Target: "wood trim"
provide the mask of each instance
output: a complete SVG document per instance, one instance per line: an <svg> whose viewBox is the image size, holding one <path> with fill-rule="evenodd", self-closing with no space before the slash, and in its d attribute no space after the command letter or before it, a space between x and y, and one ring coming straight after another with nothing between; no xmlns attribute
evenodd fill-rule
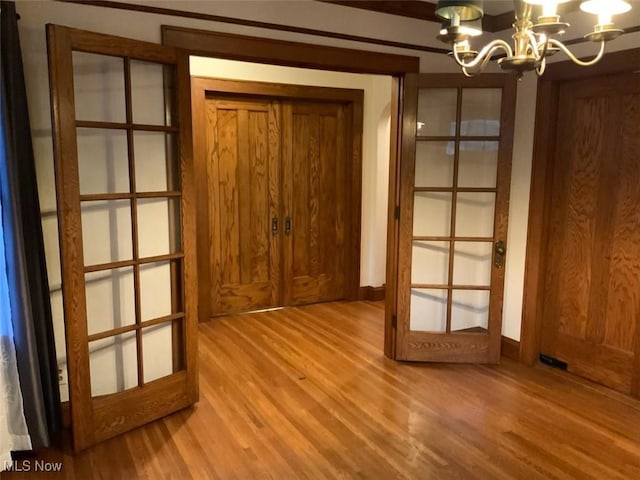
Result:
<svg viewBox="0 0 640 480"><path fill-rule="evenodd" d="M358 299L361 301L381 301L385 300L385 293L386 289L384 285L376 287L370 286L360 286L359 291Z"/></svg>
<svg viewBox="0 0 640 480"><path fill-rule="evenodd" d="M342 88L322 87L252 81L219 79L215 78L192 76L192 88L197 88L197 92L203 91L221 93L219 94L258 96L277 98L292 98L300 100L318 100L330 102L358 102L364 100L364 90Z"/></svg>
<svg viewBox="0 0 640 480"><path fill-rule="evenodd" d="M399 162L401 151L402 127L400 122L403 117L402 108L404 101L404 77L393 77L392 82L392 92L390 108L391 117L390 130L390 156L388 190L387 243L385 309L385 319L384 350L385 356L395 359L396 355L396 336L397 326L395 320L397 312L397 281L398 273L397 250L399 230L399 219L397 214L400 202L400 190L399 186L400 174L398 170L400 166Z"/></svg>
<svg viewBox="0 0 640 480"><path fill-rule="evenodd" d="M350 72L395 75L411 72L418 72L420 59L416 57L318 45L209 31L162 25L162 43L187 50L191 54L243 61L287 66Z"/></svg>
<svg viewBox="0 0 640 480"><path fill-rule="evenodd" d="M354 35L293 26L238 18L177 9L165 8L142 4L126 3L115 1L89 0L57 0L61 2L71 3L146 13L193 19L272 30L282 31L357 42L404 49L443 54L448 53L447 49L380 39Z"/></svg>
<svg viewBox="0 0 640 480"><path fill-rule="evenodd" d="M71 409L69 401L65 401L60 403L61 410L62 424L63 429L71 429L72 424L71 421Z"/></svg>
<svg viewBox="0 0 640 480"><path fill-rule="evenodd" d="M352 140L351 152L346 152L351 155L351 169L347 169L347 174L351 177L346 179L350 187L347 196L347 205L350 206L347 218L350 218L347 242L347 256L344 263L347 272L345 280L347 285L345 290L348 294L347 300L357 300L359 293L361 258L361 229L362 207L362 157L364 101L364 91L361 91L361 97L357 100L350 103L347 120L350 124L350 136Z"/></svg>
<svg viewBox="0 0 640 480"><path fill-rule="evenodd" d="M606 54L602 60L587 71L570 61L550 64L539 83L537 100L533 154L525 269L520 361L529 365L537 363L541 345L541 335L543 322L542 311L546 265L546 255L548 240L548 226L550 214L550 199L553 177L553 165L556 140L558 95L562 81L585 77L585 75L596 76L634 71L640 69L640 48Z"/></svg>
<svg viewBox="0 0 640 480"><path fill-rule="evenodd" d="M517 77L508 74L504 79L502 94L502 108L500 126L501 140L498 161L498 172L496 201L495 210L503 213L496 216L494 229L495 241L503 240L508 252L508 222L514 135L515 127L515 113L517 97ZM502 316L504 300L504 288L506 269L504 265L492 274L492 293L490 303L490 312L499 312L494 316L495 323L489 325L490 332L502 332ZM492 360L499 363L500 351L500 335L492 335L490 342L490 351L493 355ZM490 323L492 317L490 313Z"/></svg>
<svg viewBox="0 0 640 480"><path fill-rule="evenodd" d="M426 1L402 0L403 1L367 0L315 0L320 2L366 10L381 13L428 21L435 23L442 23L442 19L436 15L435 10L436 4ZM515 11L511 11L496 15L484 14L482 21L483 30L487 32L493 33L504 30L510 29L515 19Z"/></svg>
<svg viewBox="0 0 640 480"><path fill-rule="evenodd" d="M50 91L52 106L52 117L55 167L56 190L58 211L65 213L57 216L62 269L65 286L64 299L66 352L75 352L72 356L67 356L69 395L71 403L71 420L74 427L74 446L91 443L93 436L93 413L86 405L91 405L89 353L87 340L86 303L84 283L83 246L81 222L79 175L76 157L77 153L72 57L72 30L49 24L47 30ZM75 408L73 404L84 407Z"/></svg>
<svg viewBox="0 0 640 480"><path fill-rule="evenodd" d="M503 336L501 338L501 356L508 358L515 361L518 361L520 356L520 342L516 340Z"/></svg>
<svg viewBox="0 0 640 480"><path fill-rule="evenodd" d="M361 9L376 12L424 20L437 23L443 22L435 13L435 4L426 1L410 0L397 1L381 0L315 0L324 3Z"/></svg>

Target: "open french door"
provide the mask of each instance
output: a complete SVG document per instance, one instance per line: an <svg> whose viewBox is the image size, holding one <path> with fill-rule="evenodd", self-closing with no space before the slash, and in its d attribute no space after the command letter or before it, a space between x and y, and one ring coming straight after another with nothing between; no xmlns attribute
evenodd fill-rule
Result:
<svg viewBox="0 0 640 480"><path fill-rule="evenodd" d="M404 80L401 145L396 177L397 199L396 218L390 224L396 233L393 257L398 259L396 265L391 265L396 287L394 302L387 306L395 340L392 356L397 360L455 362L498 363L500 354L502 308L515 97L515 76L500 74L484 74L473 79L458 75L407 75Z"/></svg>
<svg viewBox="0 0 640 480"><path fill-rule="evenodd" d="M52 25L47 26L53 119L56 178L71 416L74 447L77 451L188 406L197 400L197 334L194 199L191 145L188 58L174 48Z"/></svg>

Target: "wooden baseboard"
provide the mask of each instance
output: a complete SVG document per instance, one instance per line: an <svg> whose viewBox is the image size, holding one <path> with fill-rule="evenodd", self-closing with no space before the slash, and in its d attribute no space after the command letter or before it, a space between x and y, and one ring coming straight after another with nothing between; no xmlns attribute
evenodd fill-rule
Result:
<svg viewBox="0 0 640 480"><path fill-rule="evenodd" d="M359 292L358 299L362 301L381 301L385 299L385 285L377 287L369 286L361 286Z"/></svg>
<svg viewBox="0 0 640 480"><path fill-rule="evenodd" d="M515 361L519 361L520 347L520 342L509 338L502 335L501 340L501 355L505 357Z"/></svg>
<svg viewBox="0 0 640 480"><path fill-rule="evenodd" d="M64 401L66 402L61 402L61 408L62 416L63 428L70 429L71 427L71 419L70 402L68 401Z"/></svg>

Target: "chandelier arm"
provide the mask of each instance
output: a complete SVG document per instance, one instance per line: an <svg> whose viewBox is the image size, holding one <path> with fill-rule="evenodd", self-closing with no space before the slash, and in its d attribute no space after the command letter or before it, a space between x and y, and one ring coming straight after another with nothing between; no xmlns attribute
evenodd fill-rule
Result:
<svg viewBox="0 0 640 480"><path fill-rule="evenodd" d="M528 32L529 39L534 53L534 57L536 60L541 62L545 59L551 39L545 36L545 40L543 44L541 50L541 45L536 37L532 32Z"/></svg>
<svg viewBox="0 0 640 480"><path fill-rule="evenodd" d="M544 73L546 69L546 58L547 57L543 56L542 60L536 68L536 72L537 76L542 76ZM545 51L546 53L546 49L545 47Z"/></svg>
<svg viewBox="0 0 640 480"><path fill-rule="evenodd" d="M530 31L528 31L527 34L534 54L534 58L537 60L541 60L546 52L546 45L548 45L548 42L545 42L545 46L543 55L542 53L541 55L540 52L538 42L534 34Z"/></svg>
<svg viewBox="0 0 640 480"><path fill-rule="evenodd" d="M469 78L473 77L478 73L469 72L466 67L462 67L461 69L463 74L467 77Z"/></svg>
<svg viewBox="0 0 640 480"><path fill-rule="evenodd" d="M459 57L457 49L457 43L453 43L453 52L455 61L460 66L469 69L473 69L481 64L484 66L495 50L499 49L503 49L508 56L513 56L511 46L503 40L498 39L491 42L484 47L472 61L466 63Z"/></svg>
<svg viewBox="0 0 640 480"><path fill-rule="evenodd" d="M598 62L602 58L604 54L605 46L606 41L603 40L601 41L600 50L596 56L591 60L587 61L583 61L578 58L561 42L553 38L548 40L549 43L559 48L575 63L580 66L591 66Z"/></svg>

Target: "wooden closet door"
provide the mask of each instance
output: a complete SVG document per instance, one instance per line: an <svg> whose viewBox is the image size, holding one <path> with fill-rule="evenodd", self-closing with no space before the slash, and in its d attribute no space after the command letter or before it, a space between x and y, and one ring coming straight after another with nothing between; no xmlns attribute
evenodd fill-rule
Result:
<svg viewBox="0 0 640 480"><path fill-rule="evenodd" d="M211 277L210 310L212 315L255 310L280 305L280 267L279 222L280 116L279 104L267 100L239 100L208 98L206 102L208 199L209 219L208 232L210 272Z"/></svg>
<svg viewBox="0 0 640 480"><path fill-rule="evenodd" d="M567 82L560 88L557 142L554 166L554 180L547 252L548 264L546 272L542 353L567 363L568 370L626 393L640 394L640 343L638 327L640 316L640 167L637 160L640 149L640 84L636 74L623 74Z"/></svg>
<svg viewBox="0 0 640 480"><path fill-rule="evenodd" d="M333 103L285 102L283 106L283 207L284 229L283 247L284 265L284 305L292 305L335 300L345 298L345 278L346 230L345 216L347 152L347 143L350 136L346 105Z"/></svg>

